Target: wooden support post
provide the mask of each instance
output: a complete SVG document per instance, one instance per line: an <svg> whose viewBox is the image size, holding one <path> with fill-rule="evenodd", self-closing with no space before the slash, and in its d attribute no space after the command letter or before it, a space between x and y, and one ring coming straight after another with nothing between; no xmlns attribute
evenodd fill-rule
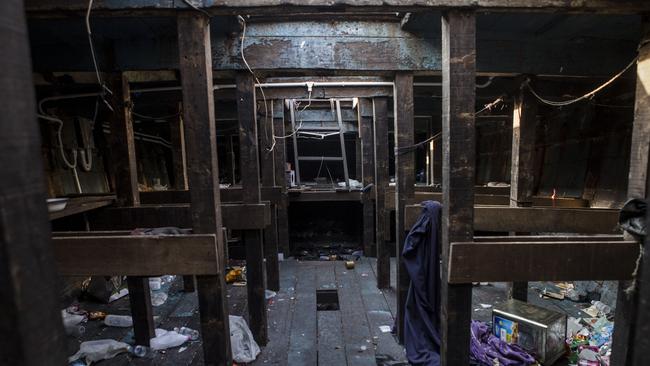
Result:
<svg viewBox="0 0 650 366"><path fill-rule="evenodd" d="M374 136L373 131L373 107L372 100L367 98L359 99L358 114L361 136L362 177L361 181L364 187L375 182ZM369 192L364 192L362 196L363 214L363 243L364 253L367 257L376 255L374 211L373 193Z"/></svg>
<svg viewBox="0 0 650 366"><path fill-rule="evenodd" d="M442 265L441 304L441 355L442 365L467 365L469 361L471 306L472 294L470 285L451 285L447 283L449 269L448 264L451 242L473 241L474 188L475 176L475 121L476 17L474 11L460 11L452 10L442 14L442 123L443 169L442 173L443 207L441 226Z"/></svg>
<svg viewBox="0 0 650 366"><path fill-rule="evenodd" d="M285 256L289 256L290 252L289 239L288 202L286 175L286 144L285 139L276 139L274 148L275 174L275 185L281 187L282 197L282 202L278 204L277 209L278 246ZM273 100L272 106L273 122L273 132L275 136L285 136L284 115L284 105L283 100Z"/></svg>
<svg viewBox="0 0 650 366"><path fill-rule="evenodd" d="M59 288L50 239L50 227L45 203L46 193L44 171L41 155L41 139L35 112L36 108L29 47L23 2L19 0L0 1L0 42L3 46L3 55L0 59L0 64L3 74L0 78L0 92L3 102L0 106L0 165L2 169L0 180L0 289L0 331L3 335L0 339L0 365L63 365L67 362L66 343L60 313Z"/></svg>
<svg viewBox="0 0 650 366"><path fill-rule="evenodd" d="M188 185L187 182L186 155L185 138L183 128L182 103L179 103L179 114L178 119L169 121L171 147L172 151L172 158L174 181L174 189L179 190L186 190ZM185 275L183 278L183 291L188 292L195 292L195 278L191 275Z"/></svg>
<svg viewBox="0 0 650 366"><path fill-rule="evenodd" d="M520 91L515 97L513 109L512 124L511 182L510 191L510 207L531 207L534 186L534 164L535 136L537 112L537 101L524 87L524 81L523 77L520 81ZM528 292L528 282L515 282L509 284L508 297L527 302Z"/></svg>
<svg viewBox="0 0 650 366"><path fill-rule="evenodd" d="M170 138L172 150L172 157L174 181L173 189L180 190L186 190L188 186L187 178L186 159L186 150L184 133L183 128L182 108L182 104L179 103L179 115L177 119L170 121Z"/></svg>
<svg viewBox="0 0 650 366"><path fill-rule="evenodd" d="M111 153L111 158L113 162L115 178L115 186L117 198L117 204L123 206L135 206L139 205L139 195L137 173L137 167L133 125L131 115L132 102L131 103L129 82L124 74L116 74L112 76L110 85L112 92L111 104L114 110L111 123L111 135L110 139Z"/></svg>
<svg viewBox="0 0 650 366"><path fill-rule="evenodd" d="M375 185L374 187L375 197L375 219L377 262L377 287L383 289L390 288L390 252L388 242L390 238L390 230L385 224L390 213L386 209L386 190L389 184L389 168L388 163L389 159L388 152L389 145L388 128L388 102L387 98L373 98L374 134Z"/></svg>
<svg viewBox="0 0 650 366"><path fill-rule="evenodd" d="M258 128L261 146L260 153L260 159L262 175L262 186L267 187L273 187L275 183L274 151L270 150L272 145L273 137L273 126L272 103L265 102L259 109L261 117L259 120ZM272 203L270 208L271 210L271 225L264 229L263 234L263 238L264 254L266 270L266 288L275 291L279 290L278 236L277 225L276 204Z"/></svg>
<svg viewBox="0 0 650 366"><path fill-rule="evenodd" d="M209 18L197 12L180 13L177 17L179 53L183 100L183 117L187 151L188 182L190 190L191 212L193 232L197 234L216 234L217 250L218 256L224 256L220 200L216 134ZM197 276L196 279L205 365L231 365L231 354L228 309L226 301L226 287L223 274L222 258L218 258L219 274Z"/></svg>
<svg viewBox="0 0 650 366"><path fill-rule="evenodd" d="M650 303L650 269L647 258L642 258L638 265L636 285L636 290L631 293L626 290L635 283L627 280L619 283L613 339L611 365L646 365L650 348L647 336L648 326L646 322L650 319L647 310ZM647 16L643 18L643 34L640 45L637 66L637 77L635 107L632 135L628 183L628 198L647 198L650 188L648 188L649 165L650 143L650 94L648 86L650 82L650 20Z"/></svg>
<svg viewBox="0 0 650 366"><path fill-rule="evenodd" d="M395 160L396 184L395 188L396 196L396 232L397 284L397 335L400 343L404 342L404 317L406 298L410 281L408 274L401 258L406 234L404 224L405 205L413 199L415 195L414 187L415 179L414 155L412 151L407 151L402 153L395 153ZM395 77L394 107L395 113L394 123L395 149L405 148L414 145L414 113L413 90L413 77L412 73L398 72Z"/></svg>
<svg viewBox="0 0 650 366"><path fill-rule="evenodd" d="M248 72L239 72L236 78L239 127L240 155L240 168L242 180L243 203L260 203L261 196L260 185L260 178L256 116L255 85L255 78ZM243 240L246 250L247 282L249 321L252 333L259 344L264 346L267 342L267 316L264 280L264 253L261 230L245 230L243 234Z"/></svg>
<svg viewBox="0 0 650 366"><path fill-rule="evenodd" d="M121 206L140 206L140 201L137 174L137 166L132 115L131 110L132 105L130 97L130 89L128 80L124 74L116 74L111 77L112 98L111 103L114 110L111 126L111 157L115 175L116 205ZM129 277L127 281L130 297L130 303L134 326L134 333L136 344L149 346L149 340L155 336L153 314L150 298L150 291L148 277Z"/></svg>

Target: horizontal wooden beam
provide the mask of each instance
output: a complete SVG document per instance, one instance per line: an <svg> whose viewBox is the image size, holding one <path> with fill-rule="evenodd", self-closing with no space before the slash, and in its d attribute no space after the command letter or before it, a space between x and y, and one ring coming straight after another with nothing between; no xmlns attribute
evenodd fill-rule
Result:
<svg viewBox="0 0 650 366"><path fill-rule="evenodd" d="M167 205L143 205L136 207L114 207L106 208L93 212L89 217L90 225L93 230L126 230L138 228L146 228L172 226L183 228L192 227L189 204L171 204ZM270 225L270 204L221 204L223 226L235 230L243 230L262 229Z"/></svg>
<svg viewBox="0 0 650 366"><path fill-rule="evenodd" d="M142 204L181 204L190 202L190 198L189 191L185 190L167 190L163 191L154 191L140 192L140 200ZM234 203L243 201L242 187L231 187L229 188L220 188L220 194L221 202ZM282 201L282 196L281 187L278 186L274 187L261 187L262 201L268 201L271 203L276 204Z"/></svg>
<svg viewBox="0 0 650 366"><path fill-rule="evenodd" d="M474 236L474 243L481 243L504 242L568 242L566 241L575 242L597 242L606 241L610 242L615 241L624 241L624 235L514 235L512 236Z"/></svg>
<svg viewBox="0 0 650 366"><path fill-rule="evenodd" d="M164 274L187 275L214 275L221 274L222 270L216 251L216 236L212 234L196 235L162 236L98 236L76 237L56 237L52 239L56 262L60 274L64 276L81 276L96 275L111 276L115 275L138 276L154 276Z"/></svg>
<svg viewBox="0 0 650 366"><path fill-rule="evenodd" d="M618 232L618 210L608 209L577 209L573 208L529 207L483 206L474 206L474 231L506 232L530 232L534 233L543 232L597 234L613 234ZM420 205L406 205L405 231L409 230L415 223L422 210Z"/></svg>
<svg viewBox="0 0 650 366"><path fill-rule="evenodd" d="M639 244L634 241L574 241L552 242L541 241L539 242L502 242L480 243L452 243L449 261L449 283L532 281L604 280L623 280L632 278L639 251Z"/></svg>
<svg viewBox="0 0 650 366"><path fill-rule="evenodd" d="M553 199L549 197L533 197L533 206L567 208L587 208L589 204L587 200L576 198L565 198ZM510 202L510 198L509 194L500 195L496 194L475 194L475 199L474 201L476 205L502 205L507 206ZM442 192L427 192L415 191L415 199L408 204L414 205L427 200L442 201ZM394 203L395 199L394 191L386 193L386 208L394 211L395 207Z"/></svg>
<svg viewBox="0 0 650 366"><path fill-rule="evenodd" d="M289 202L319 202L342 201L361 202L362 193L358 191L294 191L289 191Z"/></svg>
<svg viewBox="0 0 650 366"><path fill-rule="evenodd" d="M287 14L311 11L350 12L392 12L403 11L420 12L453 8L470 8L479 11L560 11L584 13L613 13L634 14L650 11L650 4L643 0L601 0L579 1L553 0L393 0L274 0L243 0L234 2L227 0L204 0L192 2L213 14ZM181 1L139 0L134 1L112 0L103 0L96 3L94 7L95 11L130 10L126 15L138 15L137 11L163 13L170 10L192 10ZM83 0L27 0L25 6L28 12L74 11L82 12L87 9L87 2Z"/></svg>

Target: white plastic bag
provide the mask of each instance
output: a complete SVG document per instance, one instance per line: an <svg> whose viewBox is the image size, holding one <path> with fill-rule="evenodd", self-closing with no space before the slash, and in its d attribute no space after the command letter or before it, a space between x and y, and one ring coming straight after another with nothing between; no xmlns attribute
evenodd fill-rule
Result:
<svg viewBox="0 0 650 366"><path fill-rule="evenodd" d="M254 361L260 352L260 349L253 336L244 318L237 316L229 315L230 337L233 360L239 363L248 363Z"/></svg>
<svg viewBox="0 0 650 366"><path fill-rule="evenodd" d="M180 334L174 331L167 331L163 329L158 329L158 327L155 331L156 337L150 339L150 345L151 349L156 350L162 350L179 346L189 340L189 336Z"/></svg>
<svg viewBox="0 0 650 366"><path fill-rule="evenodd" d="M78 352L69 358L69 363L85 357L87 364L98 361L112 358L118 354L126 351L129 346L128 344L111 339L102 339L100 340L88 341L80 343L80 348Z"/></svg>
<svg viewBox="0 0 650 366"><path fill-rule="evenodd" d="M125 315L114 315L110 314L105 317L104 322L105 325L115 327L132 327L133 325L133 321L131 316Z"/></svg>

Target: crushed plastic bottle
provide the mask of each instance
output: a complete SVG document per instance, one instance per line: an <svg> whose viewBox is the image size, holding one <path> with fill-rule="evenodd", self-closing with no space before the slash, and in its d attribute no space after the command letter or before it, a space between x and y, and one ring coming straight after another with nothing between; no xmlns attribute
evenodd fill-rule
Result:
<svg viewBox="0 0 650 366"><path fill-rule="evenodd" d="M104 324L108 326L117 327L129 327L133 326L133 321L131 316L125 315L107 315L104 320Z"/></svg>
<svg viewBox="0 0 650 366"><path fill-rule="evenodd" d="M129 345L128 352L131 354L136 357L141 358L153 358L155 354L155 352L149 347L148 347L141 345L137 345L134 347Z"/></svg>
<svg viewBox="0 0 650 366"><path fill-rule="evenodd" d="M151 339L150 342L151 348L154 350L162 350L179 346L189 340L189 336L180 334L174 331L165 331L167 330L157 328L155 331L156 337Z"/></svg>
<svg viewBox="0 0 650 366"><path fill-rule="evenodd" d="M177 327L172 330L182 335L188 336L191 341L195 341L199 339L200 334L199 331L191 329L191 328L184 327L180 327L180 328Z"/></svg>

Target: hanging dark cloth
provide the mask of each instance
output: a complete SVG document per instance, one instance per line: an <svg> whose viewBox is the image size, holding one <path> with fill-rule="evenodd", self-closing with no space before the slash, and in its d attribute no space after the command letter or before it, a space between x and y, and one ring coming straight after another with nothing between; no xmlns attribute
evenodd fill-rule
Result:
<svg viewBox="0 0 650 366"><path fill-rule="evenodd" d="M431 201L422 202L423 209L416 223L411 229L405 241L402 258L411 280L406 301L404 325L405 332L404 337L407 359L413 366L440 366L440 337L439 333L440 323L440 258L438 240L438 234L442 206L439 202Z"/></svg>

